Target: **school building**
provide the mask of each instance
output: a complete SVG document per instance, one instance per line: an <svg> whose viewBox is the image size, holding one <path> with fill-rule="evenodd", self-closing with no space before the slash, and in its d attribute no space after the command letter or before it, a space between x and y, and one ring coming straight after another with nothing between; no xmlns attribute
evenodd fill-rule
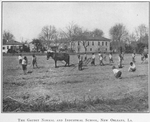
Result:
<svg viewBox="0 0 150 122"><path fill-rule="evenodd" d="M87 39L83 42L84 41L75 41L74 45L73 46L74 51L77 53L84 53L85 51L86 50L86 52L100 52L98 51L105 52L110 52L110 39L103 37L93 37L95 36L91 37L85 38ZM83 45L84 42L85 47ZM86 49L84 48L86 47Z"/></svg>

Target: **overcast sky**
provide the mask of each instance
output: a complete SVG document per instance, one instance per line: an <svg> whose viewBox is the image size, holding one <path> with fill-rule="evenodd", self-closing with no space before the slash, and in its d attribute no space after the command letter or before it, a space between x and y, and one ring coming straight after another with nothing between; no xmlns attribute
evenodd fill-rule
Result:
<svg viewBox="0 0 150 122"><path fill-rule="evenodd" d="M129 31L130 32L134 31L135 28L141 24L145 24L148 28L149 24L149 3L147 2L3 2L3 15L2 17L3 21L2 26L3 24L3 30L10 31L15 37L16 41L21 41L21 39L26 40L27 38L30 42L33 38L38 38L38 36L45 25L53 25L58 29L64 29L72 22L84 28L85 29L92 30L96 28L103 30L104 34L105 37L110 38L109 35L109 29L117 23L121 23L124 24Z"/></svg>

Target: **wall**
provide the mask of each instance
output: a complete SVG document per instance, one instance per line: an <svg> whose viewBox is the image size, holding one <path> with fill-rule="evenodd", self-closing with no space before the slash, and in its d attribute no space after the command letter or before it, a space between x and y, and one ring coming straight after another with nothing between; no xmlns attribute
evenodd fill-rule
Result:
<svg viewBox="0 0 150 122"><path fill-rule="evenodd" d="M89 46L87 46L87 52L97 52L101 51L110 52L110 42L109 41L93 41L89 41ZM79 52L83 52L81 53L85 52L85 50L83 45L80 41L80 45L79 46L77 41L76 41L73 49L74 49L76 53L78 53L78 49L79 47ZM94 42L94 45L91 44ZM97 44L100 42L100 45ZM106 42L107 42L107 46L106 43Z"/></svg>

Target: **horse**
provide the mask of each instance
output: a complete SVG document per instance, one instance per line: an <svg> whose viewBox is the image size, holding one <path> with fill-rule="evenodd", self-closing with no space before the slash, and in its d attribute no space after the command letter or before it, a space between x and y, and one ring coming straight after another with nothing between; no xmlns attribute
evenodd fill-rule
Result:
<svg viewBox="0 0 150 122"><path fill-rule="evenodd" d="M57 68L57 61L65 61L66 62L65 66L67 66L67 64L69 68L69 65L70 58L69 54L65 53L49 52L47 52L47 61L51 56L52 58L55 62L55 68Z"/></svg>

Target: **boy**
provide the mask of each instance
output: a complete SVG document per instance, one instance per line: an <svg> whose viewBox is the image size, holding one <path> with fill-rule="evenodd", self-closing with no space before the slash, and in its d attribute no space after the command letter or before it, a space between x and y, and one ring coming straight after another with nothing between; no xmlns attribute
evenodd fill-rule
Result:
<svg viewBox="0 0 150 122"><path fill-rule="evenodd" d="M99 55L100 65L101 66L105 65L103 63L103 57L101 53L99 51Z"/></svg>
<svg viewBox="0 0 150 122"><path fill-rule="evenodd" d="M24 56L24 58L22 60L22 68L25 76L26 73L27 75L27 65L28 61L26 56Z"/></svg>
<svg viewBox="0 0 150 122"><path fill-rule="evenodd" d="M119 70L114 66L112 67L114 75L116 78L121 78L122 72Z"/></svg>
<svg viewBox="0 0 150 122"><path fill-rule="evenodd" d="M122 64L122 56L123 55L119 54L118 59L119 59L119 63L118 68L122 68L123 67Z"/></svg>
<svg viewBox="0 0 150 122"><path fill-rule="evenodd" d="M92 60L91 65L95 65L95 55L96 54L92 53Z"/></svg>
<svg viewBox="0 0 150 122"><path fill-rule="evenodd" d="M84 56L84 60L87 60L87 54L85 52Z"/></svg>
<svg viewBox="0 0 150 122"><path fill-rule="evenodd" d="M135 53L133 53L132 56L132 62L136 63L135 62Z"/></svg>
<svg viewBox="0 0 150 122"><path fill-rule="evenodd" d="M38 69L37 63L37 60L35 55L33 53L32 58L32 64L34 69L34 66L35 64Z"/></svg>
<svg viewBox="0 0 150 122"><path fill-rule="evenodd" d="M22 55L21 53L18 57L20 66L22 63L22 58L23 60Z"/></svg>
<svg viewBox="0 0 150 122"><path fill-rule="evenodd" d="M109 62L110 64L114 62L113 61L112 55L113 54L109 53Z"/></svg>
<svg viewBox="0 0 150 122"><path fill-rule="evenodd" d="M144 61L144 54L141 54L141 63L145 62Z"/></svg>
<svg viewBox="0 0 150 122"><path fill-rule="evenodd" d="M79 60L78 69L81 70L82 70L83 61L83 57L82 56Z"/></svg>
<svg viewBox="0 0 150 122"><path fill-rule="evenodd" d="M136 71L136 67L134 63L132 62L130 62L130 66L128 70L130 72L135 72Z"/></svg>

